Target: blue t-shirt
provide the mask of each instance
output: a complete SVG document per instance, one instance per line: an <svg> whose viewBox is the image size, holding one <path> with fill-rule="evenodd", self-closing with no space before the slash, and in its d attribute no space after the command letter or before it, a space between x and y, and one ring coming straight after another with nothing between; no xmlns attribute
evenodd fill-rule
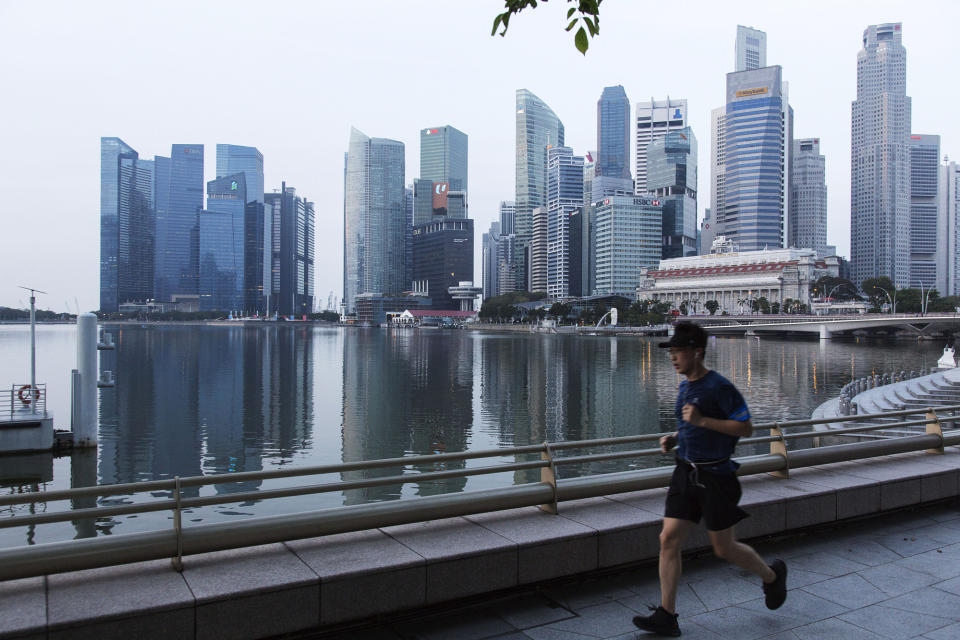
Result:
<svg viewBox="0 0 960 640"><path fill-rule="evenodd" d="M688 403L694 405L703 416L723 420L747 421L751 417L743 397L733 384L721 375L711 370L701 378L692 382L683 379L679 386L675 409L675 413L678 423L678 435L677 456L688 461L699 462L726 459L732 455L739 438L702 427L695 426L682 419L682 407ZM707 470L718 473L734 473L740 465L731 460L721 464L702 467Z"/></svg>

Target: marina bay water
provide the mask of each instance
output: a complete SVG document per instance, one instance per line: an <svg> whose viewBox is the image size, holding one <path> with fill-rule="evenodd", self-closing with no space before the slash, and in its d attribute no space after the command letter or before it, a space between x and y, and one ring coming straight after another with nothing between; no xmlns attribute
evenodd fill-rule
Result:
<svg viewBox="0 0 960 640"><path fill-rule="evenodd" d="M585 336L445 330L397 330L346 328L294 324L242 325L227 326L108 324L118 350L101 353L101 369L114 371L117 387L101 391L99 448L61 457L0 456L1 493L308 466L363 460L667 431L674 429L673 405L679 380L657 338ZM708 347L708 364L736 383L746 398L756 423L804 418L854 377L934 366L942 351L942 343L862 339L826 341L765 338L713 338ZM513 472L271 500L249 501L195 509L184 517L185 525L497 486L533 480L533 475ZM46 325L38 327L38 382L46 383L57 428L69 428L70 370L75 367L75 326ZM167 511L149 514L0 530L0 547L170 527ZM189 495L225 495L238 492L515 461L514 455L486 460L345 473L335 476L236 482L192 491ZM0 385L22 384L29 376L29 328L21 325L0 326ZM671 463L665 455L561 468L561 477ZM101 498L99 504L129 503L167 497L160 493ZM33 511L71 509L96 504L59 502L37 505ZM30 512L29 506L0 507L0 517Z"/></svg>

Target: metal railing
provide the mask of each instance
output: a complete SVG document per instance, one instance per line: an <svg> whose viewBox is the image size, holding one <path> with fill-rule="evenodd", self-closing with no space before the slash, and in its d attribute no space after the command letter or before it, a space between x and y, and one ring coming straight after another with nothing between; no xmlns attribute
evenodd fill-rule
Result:
<svg viewBox="0 0 960 640"><path fill-rule="evenodd" d="M41 416L45 417L47 410L47 384L37 384L31 389L31 384L13 384L8 391L0 391L0 421L4 418L9 420L20 419L30 419L31 415Z"/></svg>
<svg viewBox="0 0 960 640"><path fill-rule="evenodd" d="M170 492L172 497L144 503L93 507L0 518L0 529L172 510L174 528L0 549L0 581L171 557L175 568L182 568L182 557L187 555L534 505L556 514L559 502L667 486L673 469L666 466L561 479L557 479L558 466L661 455L659 447L565 455L569 451L657 442L663 433L641 435L387 459L279 470L231 473L0 496L0 507L147 492ZM960 405L757 425L754 430L769 430L769 435L741 439L738 446L770 444L770 453L738 457L740 475L767 473L786 478L790 469L921 450L942 454L944 446L960 445ZM540 470L540 481L497 488L250 518L232 522L182 526L181 515L184 510L203 506L260 500L536 469ZM208 496L183 497L183 489L247 481L299 477L504 457L540 456L538 459L460 469L404 474ZM850 436L893 427L924 427L916 435L793 450L787 446L791 441L826 436ZM903 420L879 425L854 423L893 416ZM809 430L839 423L839 428Z"/></svg>

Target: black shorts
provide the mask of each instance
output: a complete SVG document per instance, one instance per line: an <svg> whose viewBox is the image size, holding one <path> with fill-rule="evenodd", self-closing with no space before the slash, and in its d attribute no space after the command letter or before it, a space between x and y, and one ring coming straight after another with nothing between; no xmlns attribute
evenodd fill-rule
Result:
<svg viewBox="0 0 960 640"><path fill-rule="evenodd" d="M692 466L679 462L675 468L668 491L664 516L698 523L702 517L708 530L719 531L731 527L749 515L737 506L742 492L736 474L719 474L697 469L696 475ZM701 486L697 487L696 479Z"/></svg>

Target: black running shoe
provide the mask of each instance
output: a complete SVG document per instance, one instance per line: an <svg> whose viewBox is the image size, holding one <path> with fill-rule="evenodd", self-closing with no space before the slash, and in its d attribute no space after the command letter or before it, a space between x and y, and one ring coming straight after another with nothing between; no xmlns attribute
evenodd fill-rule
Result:
<svg viewBox="0 0 960 640"><path fill-rule="evenodd" d="M656 607L650 606L649 609L654 613L648 616L635 616L632 620L634 625L642 630L647 631L663 636L678 637L681 633L677 620L679 614L671 614L661 607Z"/></svg>
<svg viewBox="0 0 960 640"><path fill-rule="evenodd" d="M763 583L763 589L765 596L765 602L768 609L774 610L778 608L785 602L787 595L786 579L787 575L787 568L783 560L777 559L769 566L777 576L771 584Z"/></svg>

